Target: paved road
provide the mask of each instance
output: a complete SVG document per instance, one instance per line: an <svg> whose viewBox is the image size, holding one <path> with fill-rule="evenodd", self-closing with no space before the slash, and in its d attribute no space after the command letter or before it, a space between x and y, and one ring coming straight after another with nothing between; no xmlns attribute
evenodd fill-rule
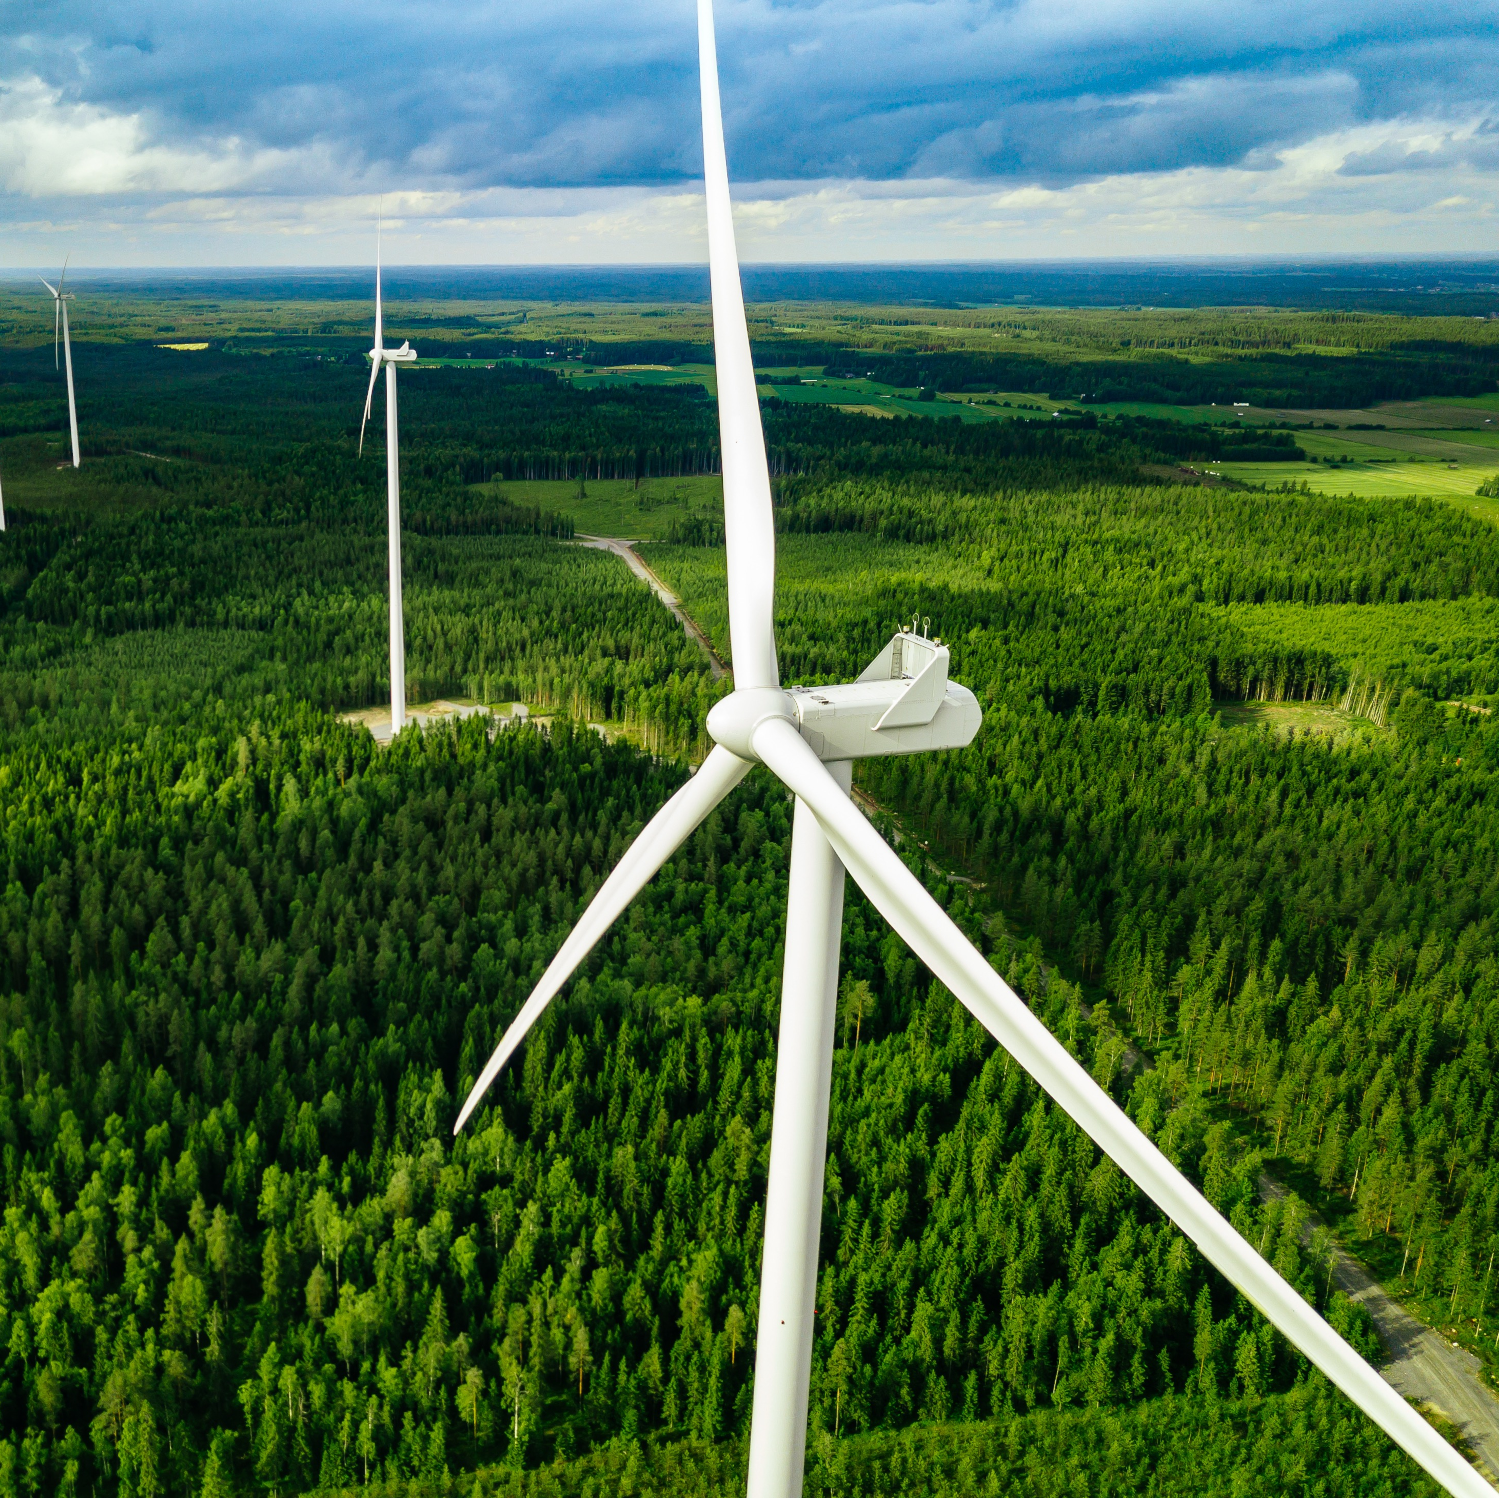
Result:
<svg viewBox="0 0 1499 1498"><path fill-rule="evenodd" d="M622 558L634 573L651 587L661 601L683 626L685 633L699 645L708 658L714 679L719 680L727 674L727 668L717 655L707 637L684 610L679 599L643 561L634 549L636 543L631 539L594 536L580 533L576 539L584 546L608 551Z"/></svg>
<svg viewBox="0 0 1499 1498"><path fill-rule="evenodd" d="M1338 1287L1370 1312L1390 1360L1380 1372L1405 1397L1431 1404L1460 1429L1481 1462L1484 1475L1499 1487L1499 1399L1479 1379L1479 1359L1412 1316L1383 1291L1360 1264L1336 1247L1332 1275ZM1267 1175L1260 1176L1262 1198L1285 1197L1286 1189ZM1308 1242L1321 1220L1308 1212L1302 1228L1302 1242Z"/></svg>

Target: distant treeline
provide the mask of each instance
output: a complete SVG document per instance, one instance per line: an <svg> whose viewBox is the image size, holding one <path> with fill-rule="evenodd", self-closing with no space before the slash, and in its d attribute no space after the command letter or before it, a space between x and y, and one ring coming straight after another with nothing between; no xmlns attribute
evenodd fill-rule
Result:
<svg viewBox="0 0 1499 1498"><path fill-rule="evenodd" d="M74 483L106 504L229 506L278 523L385 525L383 434L378 413L358 452L365 374L345 361L100 348L79 371L80 421L87 464ZM409 373L402 380L403 516L408 528L427 534L570 534L568 521L472 487L492 480L643 479L717 473L720 465L717 407L700 385L579 387L545 369L504 365L488 370L439 366ZM1289 434L1197 427L1137 418L1056 417L1048 420L971 423L940 417L876 418L830 406L769 400L763 406L772 475L794 486L866 477L967 492L1143 483L1140 465L1232 456L1260 461L1301 456ZM49 470L45 433L60 431L66 408L63 386L43 352L8 353L0 364L0 435L35 439L6 453L6 478Z"/></svg>
<svg viewBox="0 0 1499 1498"><path fill-rule="evenodd" d="M1102 403L1128 401L1189 405L1246 401L1259 407L1356 408L1375 402L1441 395L1470 396L1494 390L1499 379L1499 351L1466 345L1425 343L1347 356L1307 353L1260 353L1253 357L1199 361L1155 353L1141 359L1103 359L1063 363L1027 351L987 355L962 352L903 354L851 351L835 364L833 372L857 373L900 386L922 385L946 391L991 389L1045 393L1056 397Z"/></svg>

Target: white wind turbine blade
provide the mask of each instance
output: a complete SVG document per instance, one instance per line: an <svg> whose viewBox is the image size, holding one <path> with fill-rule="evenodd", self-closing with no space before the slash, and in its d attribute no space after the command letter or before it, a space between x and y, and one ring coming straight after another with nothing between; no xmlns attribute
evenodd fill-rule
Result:
<svg viewBox="0 0 1499 1498"><path fill-rule="evenodd" d="M374 347L383 350L383 317L381 275L381 231L377 227L377 255L375 309L375 332Z"/></svg>
<svg viewBox="0 0 1499 1498"><path fill-rule="evenodd" d="M717 745L694 776L662 807L614 868L548 967L542 979L510 1025L470 1093L454 1125L454 1134L459 1132L487 1090L547 1006L582 961L654 875L753 766Z"/></svg>
<svg viewBox="0 0 1499 1498"><path fill-rule="evenodd" d="M767 718L754 731L753 746L764 762L813 811L844 867L910 948L1031 1076L1195 1244L1210 1262L1349 1398L1433 1477L1459 1498L1493 1498L1493 1491L1472 1467L1291 1288L1159 1151L1003 981L835 783L819 759L788 721Z"/></svg>
<svg viewBox="0 0 1499 1498"><path fill-rule="evenodd" d="M80 454L76 405L72 366L68 317L65 298L59 295L58 304L61 314L64 361L68 397L72 460L72 465L76 470L80 465Z"/></svg>
<svg viewBox="0 0 1499 1498"><path fill-rule="evenodd" d="M769 476L735 243L719 93L712 0L698 0L700 81L714 337L721 439L729 602L729 628L736 688L771 687L779 685L773 623L775 543Z"/></svg>
<svg viewBox="0 0 1499 1498"><path fill-rule="evenodd" d="M362 457L362 445L365 429L371 413L373 393L382 364L383 340L383 328L380 259L380 238L377 230L377 272L375 302L375 329L371 377L361 424L358 452Z"/></svg>
<svg viewBox="0 0 1499 1498"><path fill-rule="evenodd" d="M55 369L60 367L60 316L61 304L58 290L54 288L43 277L39 277L42 283L53 297L54 301L55 323L54 353L55 359Z"/></svg>
<svg viewBox="0 0 1499 1498"><path fill-rule="evenodd" d="M379 371L382 361L377 351L370 359L370 385L369 390L364 391L364 415L360 419L360 457L364 457L364 428L369 424L370 408L375 402L375 382L379 377Z"/></svg>
<svg viewBox="0 0 1499 1498"><path fill-rule="evenodd" d="M64 265L61 272L57 289L54 294L56 299L55 318L55 368L57 364L57 352L58 332L60 325L64 342L66 342L65 309L63 302L63 293L65 286L66 267L71 253L65 257Z"/></svg>

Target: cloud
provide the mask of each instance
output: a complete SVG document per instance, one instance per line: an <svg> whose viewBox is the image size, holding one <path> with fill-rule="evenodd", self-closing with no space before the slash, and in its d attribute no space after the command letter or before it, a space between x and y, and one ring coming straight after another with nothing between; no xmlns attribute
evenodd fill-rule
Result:
<svg viewBox="0 0 1499 1498"><path fill-rule="evenodd" d="M1499 36L1493 0L1446 16L1387 0L1248 0L1232 9L1198 0L830 0L719 0L719 26L732 165L741 180L1001 175L1021 170L1059 181L1106 173L1236 164L1251 150L1303 140L1341 126L1499 99ZM93 106L137 123L153 143L197 153L219 140L296 156L312 143L359 178L451 186L648 184L682 181L698 170L693 19L689 0L574 0L532 7L452 0L440 7L272 0L246 7L184 0L59 0L11 12L27 24L0 24L0 52L70 105Z"/></svg>
<svg viewBox="0 0 1499 1498"><path fill-rule="evenodd" d="M1050 185L1019 177L979 182L954 177L766 182L736 187L736 236L746 262L1160 258L1181 255L1247 255L1456 251L1491 253L1499 211L1499 180L1463 164L1379 175L1343 172L1343 163L1443 135L1446 126L1413 123L1389 137L1381 124L1334 131L1236 167L1187 166L1157 173L1117 173ZM605 186L582 188L453 188L405 191L384 196L386 258L392 264L573 263L701 263L704 257L702 199L694 189ZM372 194L288 194L266 191L246 194L117 195L92 203L75 199L55 213L0 227L0 261L21 259L25 245L45 246L54 259L65 242L78 248L85 264L352 264L369 260L377 198Z"/></svg>
<svg viewBox="0 0 1499 1498"><path fill-rule="evenodd" d="M0 189L34 198L95 196L124 193L219 192L248 187L258 179L295 172L306 183L328 175L326 163L316 161L317 152L249 148L233 136L204 147L156 143L140 114L120 114L92 104L63 101L58 90L31 76L0 87Z"/></svg>
<svg viewBox="0 0 1499 1498"><path fill-rule="evenodd" d="M1454 127L1440 122L1426 122L1412 128L1398 129L1370 150L1350 152L1339 169L1346 176L1371 176L1405 172L1460 168L1489 172L1499 169L1499 120L1488 117Z"/></svg>
<svg viewBox="0 0 1499 1498"><path fill-rule="evenodd" d="M858 232L857 253L1000 254L1044 231L1066 246L1080 223L1121 246L1170 235L1170 215L1275 249L1303 234L1386 233L1406 244L1427 213L1429 248L1446 248L1490 213L1499 158L1499 0L1448 13L1414 11L1405 0L1243 0L1234 8L1188 0L718 0L728 150L748 233L770 258L834 255L837 235ZM527 6L448 0L440 8L371 0L263 0L253 7L212 0L19 0L0 11L0 255L61 235L94 236L125 254L223 254L231 242L277 261L293 243L331 259L384 195L408 205L413 249L439 260L492 243L497 257L686 259L700 254L690 203L700 163L692 0L573 0Z"/></svg>

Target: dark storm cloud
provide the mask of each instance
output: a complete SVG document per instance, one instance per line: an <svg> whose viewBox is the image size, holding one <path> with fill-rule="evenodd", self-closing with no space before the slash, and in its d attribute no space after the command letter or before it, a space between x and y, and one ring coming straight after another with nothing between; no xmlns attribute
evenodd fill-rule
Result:
<svg viewBox="0 0 1499 1498"><path fill-rule="evenodd" d="M1260 0L1239 4L997 4L971 0L822 0L818 3L723 2L718 14L732 168L738 180L1029 176L1059 183L1099 174L1252 163L1270 149L1367 120L1483 111L1499 97L1499 5L1419 10L1409 4ZM682 0L408 4L268 3L235 6L170 0L51 0L0 5L0 73L12 80L35 76L70 102L141 116L155 141L188 148L236 139L243 150L319 148L319 159L346 182L435 186L661 184L690 179L698 169L693 8ZM292 191L306 183L269 179L261 185ZM1362 170L1386 170L1373 156Z"/></svg>

